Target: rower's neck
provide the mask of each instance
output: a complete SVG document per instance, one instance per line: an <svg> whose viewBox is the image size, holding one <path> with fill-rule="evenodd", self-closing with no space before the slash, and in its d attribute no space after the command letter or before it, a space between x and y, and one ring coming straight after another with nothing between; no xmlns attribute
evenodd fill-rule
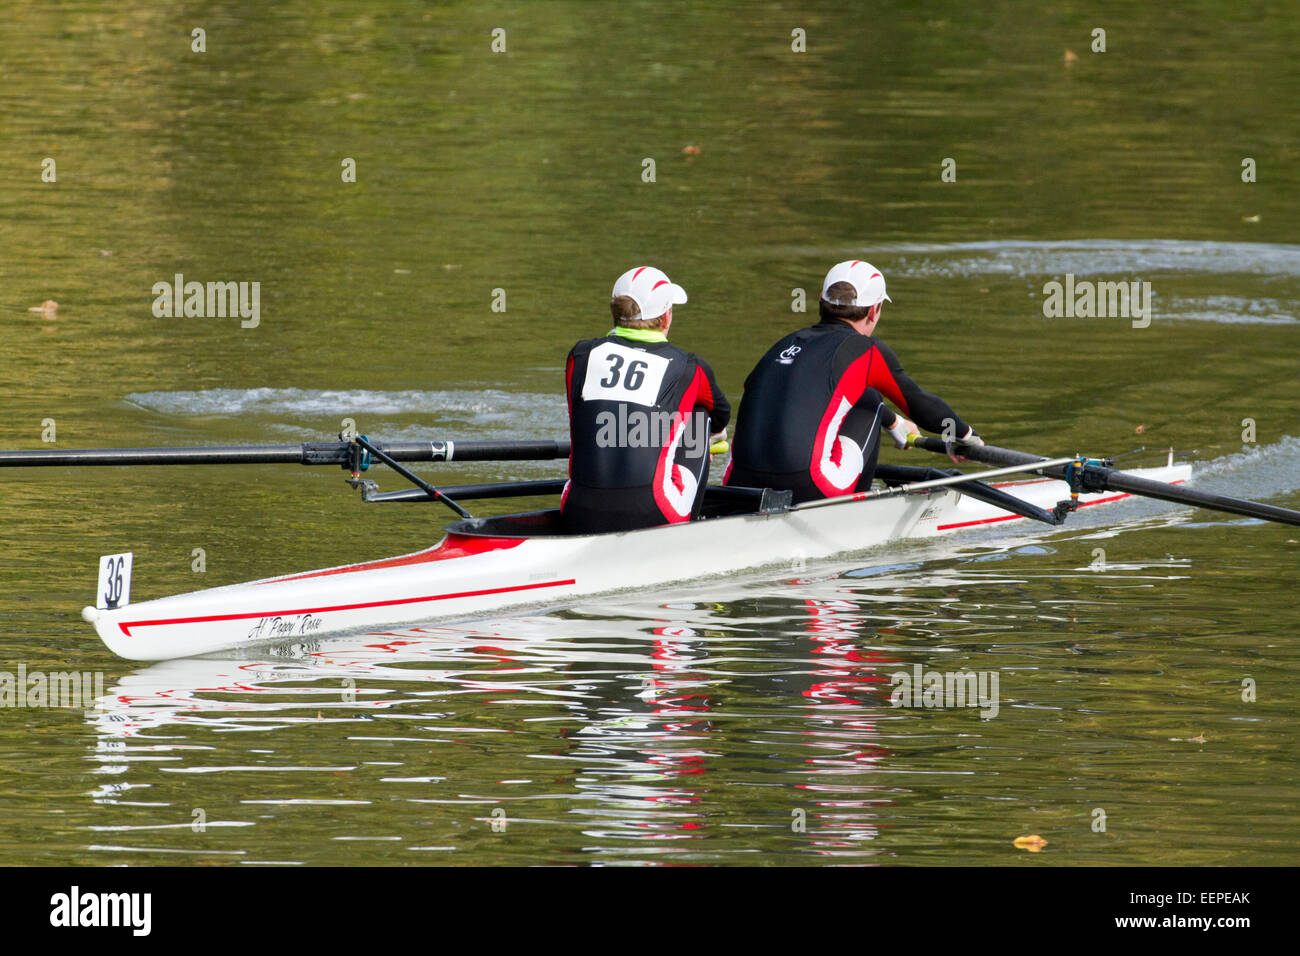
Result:
<svg viewBox="0 0 1300 956"><path fill-rule="evenodd" d="M667 335L664 331L651 329L635 329L620 327L615 327L609 334L635 341L651 343L667 342Z"/></svg>
<svg viewBox="0 0 1300 956"><path fill-rule="evenodd" d="M861 335L870 336L873 334L877 322L865 319L853 321L847 319L833 318L826 318L819 321L819 325L841 326L849 328Z"/></svg>

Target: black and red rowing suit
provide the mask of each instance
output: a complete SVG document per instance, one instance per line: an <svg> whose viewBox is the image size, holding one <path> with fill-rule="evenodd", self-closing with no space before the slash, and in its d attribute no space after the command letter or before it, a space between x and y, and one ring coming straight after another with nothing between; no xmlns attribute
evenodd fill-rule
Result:
<svg viewBox="0 0 1300 956"><path fill-rule="evenodd" d="M896 425L896 414L882 404L882 395L922 429L942 433L949 418L953 436L963 437L969 428L942 399L921 389L903 370L894 352L877 338L862 335L844 321L829 319L784 337L764 355L745 382L732 448L732 462L724 484L792 490L795 503L869 489L875 468L881 431Z"/></svg>
<svg viewBox="0 0 1300 956"><path fill-rule="evenodd" d="M561 505L566 530L583 533L618 531L686 521L698 516L707 479L709 435L726 428L732 410L709 365L702 358L669 344L663 332L617 328L605 337L578 342L567 357L566 374L571 436L570 477Z"/></svg>

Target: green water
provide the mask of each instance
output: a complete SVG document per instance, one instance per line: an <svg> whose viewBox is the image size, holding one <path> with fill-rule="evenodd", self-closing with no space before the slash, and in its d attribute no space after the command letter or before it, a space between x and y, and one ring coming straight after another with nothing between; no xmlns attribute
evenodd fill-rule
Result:
<svg viewBox="0 0 1300 956"><path fill-rule="evenodd" d="M375 438L562 436L562 359L574 340L604 332L612 279L634 264L657 264L688 290L672 339L708 357L732 399L766 345L810 316L791 312L797 288L813 302L826 267L865 257L885 272L892 299L879 330L913 375L997 443L1052 454L1178 448L1209 464L1206 486L1299 508L1296 342L1300 331L1300 178L1294 162L1297 22L1284 7L1205 2L1178 7L997 4L558 3L348 5L15 3L0 18L0 326L4 448L303 441L331 437L346 416ZM80 620L101 553L136 552L135 599L422 548L436 538L443 512L363 507L331 469L53 469L0 473L0 669L101 671L113 705L102 710L0 709L0 863L760 863L1293 864L1297 839L1295 529L1138 505L1063 532L911 545L786 577L754 577L248 659L137 666L113 657ZM913 666L1000 674L1000 713L889 707L889 674ZM1063 277L1152 282L1155 319L1043 317L1043 284ZM260 283L260 324L242 329L238 318L154 318L152 286L173 277ZM443 469L444 481L557 473L553 464ZM1039 855L1010 845L1031 832L1049 840Z"/></svg>

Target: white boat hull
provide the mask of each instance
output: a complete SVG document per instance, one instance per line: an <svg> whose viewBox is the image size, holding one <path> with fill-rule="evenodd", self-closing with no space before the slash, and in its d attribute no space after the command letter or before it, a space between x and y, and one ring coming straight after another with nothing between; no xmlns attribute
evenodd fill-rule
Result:
<svg viewBox="0 0 1300 956"><path fill-rule="evenodd" d="M859 552L898 540L927 537L978 526L1025 520L948 489L761 515L742 515L620 533L579 536L489 537L452 533L430 549L395 558L203 590L108 610L87 608L82 612L114 654L133 660L165 660L258 645L293 642L363 629L486 615L521 606L561 603L600 593L694 579L759 567ZM1046 509L1069 495L1064 481L1038 479L1000 485L1022 499ZM1191 476L1189 464L1130 471L1150 479L1179 484ZM1104 492L1079 496L1082 505L1104 504L1129 495Z"/></svg>

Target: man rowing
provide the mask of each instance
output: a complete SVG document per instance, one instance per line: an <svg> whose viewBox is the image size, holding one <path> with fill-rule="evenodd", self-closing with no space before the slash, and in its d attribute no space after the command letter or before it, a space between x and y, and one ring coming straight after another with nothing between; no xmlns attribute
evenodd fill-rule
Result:
<svg viewBox="0 0 1300 956"><path fill-rule="evenodd" d="M890 301L882 274L867 262L855 260L838 263L827 273L819 299L820 322L782 338L766 353L746 379L725 484L791 490L796 503L869 489L875 469L882 429L889 432L897 446L906 449L909 435L918 434L918 426L966 444L983 444L971 429L942 399L921 389L904 371L895 353L874 335L884 301ZM903 413L897 414L882 403L882 395Z"/></svg>
<svg viewBox="0 0 1300 956"><path fill-rule="evenodd" d="M674 306L687 303L686 292L658 269L640 266L621 275L614 286L609 307L616 326L604 337L577 342L569 354L565 368L571 436L570 477L560 505L567 530L582 533L625 530L686 521L698 516L708 475L710 435L723 436L732 410L708 362L667 342Z"/></svg>

